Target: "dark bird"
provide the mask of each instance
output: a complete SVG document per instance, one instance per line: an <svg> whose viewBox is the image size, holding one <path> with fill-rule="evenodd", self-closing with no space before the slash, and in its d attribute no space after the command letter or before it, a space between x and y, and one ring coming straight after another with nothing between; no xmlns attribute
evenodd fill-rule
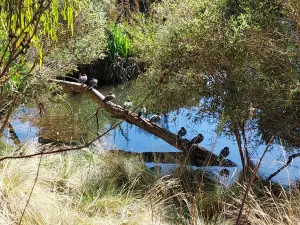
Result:
<svg viewBox="0 0 300 225"><path fill-rule="evenodd" d="M124 104L124 108L125 110L129 110L132 106L132 102L128 99L127 100Z"/></svg>
<svg viewBox="0 0 300 225"><path fill-rule="evenodd" d="M80 75L78 79L79 83L84 84L87 80L87 75L85 74L81 75Z"/></svg>
<svg viewBox="0 0 300 225"><path fill-rule="evenodd" d="M96 87L97 87L98 80L94 78L89 82L89 85L88 85L90 89Z"/></svg>
<svg viewBox="0 0 300 225"><path fill-rule="evenodd" d="M104 98L103 102L107 102L113 100L115 98L115 94L112 92L111 92Z"/></svg>
<svg viewBox="0 0 300 225"><path fill-rule="evenodd" d="M219 155L220 158L224 159L229 156L230 152L228 147L224 147L221 151Z"/></svg>
<svg viewBox="0 0 300 225"><path fill-rule="evenodd" d="M178 131L177 135L178 137L182 137L186 135L187 134L187 130L183 127L180 127L182 128Z"/></svg>
<svg viewBox="0 0 300 225"><path fill-rule="evenodd" d="M160 113L158 113L154 114L150 119L150 122L156 123L160 121L161 118Z"/></svg>
<svg viewBox="0 0 300 225"><path fill-rule="evenodd" d="M141 107L138 113L139 118L140 117L144 115L145 117L147 112L145 105L143 105L142 108Z"/></svg>
<svg viewBox="0 0 300 225"><path fill-rule="evenodd" d="M201 134L198 134L197 136L193 138L190 142L192 144L198 144L202 142L204 138L205 137Z"/></svg>
<svg viewBox="0 0 300 225"><path fill-rule="evenodd" d="M230 173L228 169L222 169L219 173L221 176L228 177Z"/></svg>

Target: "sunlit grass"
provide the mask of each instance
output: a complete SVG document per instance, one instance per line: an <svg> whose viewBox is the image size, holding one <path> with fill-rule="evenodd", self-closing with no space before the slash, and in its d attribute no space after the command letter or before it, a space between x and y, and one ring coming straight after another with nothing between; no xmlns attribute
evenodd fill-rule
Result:
<svg viewBox="0 0 300 225"><path fill-rule="evenodd" d="M218 184L200 171L194 171L186 167L178 167L171 175L163 176L149 171L140 157L116 152L95 152L87 148L79 152L68 153L43 157L41 163L38 179L22 220L22 224L139 224L233 224L236 220L245 188L244 185L236 184L229 188ZM296 190L290 194L278 185L271 189L263 183L254 184L246 202L243 221L252 224L300 224L300 210L299 203L300 197L300 192ZM8 160L1 162L0 173L0 192L1 196L0 211L0 224L17 224L20 219L36 177L39 162L40 158ZM31 153L39 150L34 146L28 146L20 150L25 153Z"/></svg>

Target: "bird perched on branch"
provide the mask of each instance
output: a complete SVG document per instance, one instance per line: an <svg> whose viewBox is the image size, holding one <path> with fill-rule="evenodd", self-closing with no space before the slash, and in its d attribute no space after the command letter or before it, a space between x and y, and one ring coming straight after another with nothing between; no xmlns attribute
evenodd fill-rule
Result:
<svg viewBox="0 0 300 225"><path fill-rule="evenodd" d="M154 114L150 119L150 122L156 123L160 121L161 118L160 113L158 113Z"/></svg>
<svg viewBox="0 0 300 225"><path fill-rule="evenodd" d="M201 133L199 134L190 141L191 144L197 144L201 143L204 139L204 137Z"/></svg>
<svg viewBox="0 0 300 225"><path fill-rule="evenodd" d="M140 117L144 115L146 117L147 110L144 104L140 109L138 113L139 118Z"/></svg>
<svg viewBox="0 0 300 225"><path fill-rule="evenodd" d="M186 135L187 134L187 130L183 127L180 127L182 128L178 131L177 136L181 138L182 137Z"/></svg>
<svg viewBox="0 0 300 225"><path fill-rule="evenodd" d="M104 98L103 102L108 102L114 99L115 98L115 94L112 92L111 92Z"/></svg>
<svg viewBox="0 0 300 225"><path fill-rule="evenodd" d="M125 110L129 110L132 106L132 102L128 99L127 100L124 104L124 108Z"/></svg>
<svg viewBox="0 0 300 225"><path fill-rule="evenodd" d="M88 85L90 89L96 87L97 87L98 80L94 78L89 82L89 85Z"/></svg>
<svg viewBox="0 0 300 225"><path fill-rule="evenodd" d="M85 74L80 74L78 79L79 83L84 84L87 80L87 75Z"/></svg>
<svg viewBox="0 0 300 225"><path fill-rule="evenodd" d="M224 147L221 151L219 155L219 158L224 159L229 156L230 152L230 151L228 147Z"/></svg>

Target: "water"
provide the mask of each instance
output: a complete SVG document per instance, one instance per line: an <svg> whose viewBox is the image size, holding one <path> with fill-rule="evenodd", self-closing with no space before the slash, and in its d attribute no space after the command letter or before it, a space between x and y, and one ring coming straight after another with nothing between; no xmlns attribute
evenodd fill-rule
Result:
<svg viewBox="0 0 300 225"><path fill-rule="evenodd" d="M108 128L118 121L105 112L100 110L98 116L98 126L97 128L96 117L91 118L97 109L96 105L87 99L85 95L79 94L69 96L67 100L69 104L60 104L54 103L48 107L46 115L39 116L36 109L21 108L14 116L12 120L12 124L21 142L44 140L68 142L76 142L89 141L98 133ZM187 130L186 138L190 139L194 137L199 133L203 134L205 138L201 145L217 154L226 146L230 148L230 154L228 158L236 163L241 167L241 163L236 142L232 136L217 135L216 130L217 126L217 122L208 118L200 121L194 122L192 118L198 113L197 108L183 108L163 116L160 124L176 134L183 125ZM178 150L162 140L150 134L131 124L124 122L117 129L113 130L107 135L100 139L100 141L105 149L117 149L134 152L178 152ZM273 144L265 156L260 169L260 173L266 177L277 170L287 160L288 154L283 146ZM300 177L299 169L300 165L300 159L295 159L292 164L272 179L283 184L288 184L292 181ZM252 154L252 158L254 162L258 161L266 146L262 145L252 144L249 149ZM114 89L118 92L116 103L120 103L125 102L128 94L128 88L123 86ZM209 168L213 173L217 174L222 168L214 167ZM171 163L163 166L165 172L174 167ZM248 135L249 143L256 132L252 130ZM236 168L231 168L230 171L232 177L236 175ZM111 88L101 90L102 93L107 93ZM154 163L148 163L148 166L157 165Z"/></svg>

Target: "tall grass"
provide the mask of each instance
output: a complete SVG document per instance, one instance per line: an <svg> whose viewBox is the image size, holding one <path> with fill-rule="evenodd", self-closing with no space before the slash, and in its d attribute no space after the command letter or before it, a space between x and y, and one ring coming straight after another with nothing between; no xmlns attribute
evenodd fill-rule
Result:
<svg viewBox="0 0 300 225"><path fill-rule="evenodd" d="M108 46L109 52L111 59L113 59L115 55L119 55L121 57L127 58L133 55L133 49L132 42L128 34L126 34L116 23L110 30L110 34L108 40Z"/></svg>
<svg viewBox="0 0 300 225"><path fill-rule="evenodd" d="M143 162L139 158L131 157L126 157L118 154L104 153L100 154L87 150L83 152L49 156L42 158L42 163L40 169L38 180L35 186L27 208L22 219L22 224L115 224L123 221L129 224L139 224L139 221L145 221L145 224L151 224L152 218L150 211L156 209L149 206L147 198L143 198L141 192L147 185L146 181L152 180L145 177L149 176L153 176L145 170ZM35 179L39 158L31 158L33 159L15 160L8 160L2 163L0 169L1 182L0 191L1 195L0 212L0 224L13 224L19 221ZM24 153L36 152L38 150L33 146L29 146ZM152 198L155 199L159 196Z"/></svg>
<svg viewBox="0 0 300 225"><path fill-rule="evenodd" d="M239 184L234 185L230 188L219 185L198 171L194 171L181 166L168 176L161 176L146 169L142 159L136 156L130 156L115 152L102 152L87 149L83 151L42 157L38 179L21 223L24 224L147 224L233 224L236 219L245 187ZM18 160L8 160L0 163L0 224L17 224L27 201L35 179L38 165L40 158ZM300 194L297 190L289 193L280 188L275 191L263 185L255 185L246 202L243 222L250 224L300 224L300 209L299 204ZM21 150L26 153L35 152L39 149L34 146L30 146Z"/></svg>

